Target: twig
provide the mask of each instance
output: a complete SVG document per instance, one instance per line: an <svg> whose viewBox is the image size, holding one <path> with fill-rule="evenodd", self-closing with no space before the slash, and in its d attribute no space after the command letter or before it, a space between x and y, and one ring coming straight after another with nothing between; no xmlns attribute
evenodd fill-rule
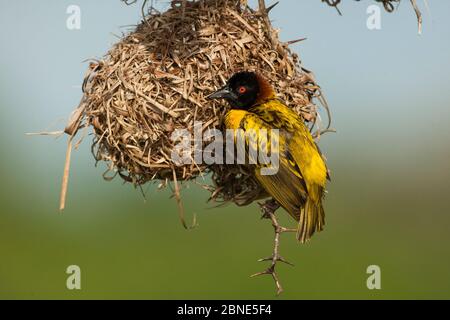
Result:
<svg viewBox="0 0 450 320"><path fill-rule="evenodd" d="M195 229L198 226L196 214L194 214L193 219L192 225L188 226L185 219L185 212L183 204L181 197L180 189L178 183L176 172L174 168L172 168L174 187L174 194L178 207L180 220L184 228L187 230Z"/></svg>
<svg viewBox="0 0 450 320"><path fill-rule="evenodd" d="M272 31L272 27L268 14L273 8L273 7L277 5L279 3L277 3L269 8L269 11L266 7L265 0L258 0L259 7L259 11L263 18L264 22L266 25L266 29L270 40L275 49L276 47L277 49L278 44L276 39Z"/></svg>
<svg viewBox="0 0 450 320"><path fill-rule="evenodd" d="M339 15L342 15L341 11L339 10L338 5L340 4L341 0L322 0L322 2L326 2L329 6L334 7L337 11Z"/></svg>
<svg viewBox="0 0 450 320"><path fill-rule="evenodd" d="M67 147L65 164L62 182L61 192L60 199L60 211L62 212L65 208L65 207L68 185L70 170L71 154L72 150L72 146L73 136L70 136Z"/></svg>
<svg viewBox="0 0 450 320"><path fill-rule="evenodd" d="M279 254L280 241L280 237L282 233L293 232L297 232L297 229L290 229L282 227L279 223L275 215L275 211L281 206L274 200L269 200L264 204L260 204L263 215L262 218L265 219L270 219L275 233L274 243L274 247L272 256L258 260L260 262L270 261L271 263L268 269L262 272L256 273L250 277L255 277L265 275L271 275L275 283L277 290L277 295L280 295L283 291L282 286L277 274L276 269L278 262L281 262L292 266L294 265L287 261Z"/></svg>
<svg viewBox="0 0 450 320"><path fill-rule="evenodd" d="M422 15L420 10L417 5L416 0L410 0L413 7L415 11L417 17L418 23L418 32L420 36L422 33Z"/></svg>
<svg viewBox="0 0 450 320"><path fill-rule="evenodd" d="M64 134L64 131L54 131L52 132L42 132L30 133L26 133L27 136L56 136L58 137Z"/></svg>
<svg viewBox="0 0 450 320"><path fill-rule="evenodd" d="M416 0L410 0L416 14L418 22L418 31L419 35L422 34L422 25L423 21L421 12L419 8L418 7ZM395 9L394 3L400 3L400 0L374 0L377 2L382 3L386 11L390 13L394 11ZM341 2L341 0L323 0L321 1L326 3L330 6L336 8L336 9L340 15L342 15L338 7L338 6ZM358 1L360 0L355 0Z"/></svg>
<svg viewBox="0 0 450 320"><path fill-rule="evenodd" d="M277 1L277 2L273 4L266 9L266 13L269 14L273 8L274 9L279 3L279 1Z"/></svg>
<svg viewBox="0 0 450 320"><path fill-rule="evenodd" d="M300 42L307 40L307 38L301 38L299 39L293 40L286 42L286 45L292 45L297 43Z"/></svg>

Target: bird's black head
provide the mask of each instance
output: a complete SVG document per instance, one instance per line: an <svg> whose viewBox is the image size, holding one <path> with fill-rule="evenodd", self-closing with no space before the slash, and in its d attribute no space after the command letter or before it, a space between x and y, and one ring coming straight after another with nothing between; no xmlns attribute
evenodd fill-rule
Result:
<svg viewBox="0 0 450 320"><path fill-rule="evenodd" d="M227 100L231 107L235 109L247 109L254 105L257 102L261 92L259 76L255 73L251 72L239 72L232 76L224 87L212 94L207 98L212 99L223 99Z"/></svg>

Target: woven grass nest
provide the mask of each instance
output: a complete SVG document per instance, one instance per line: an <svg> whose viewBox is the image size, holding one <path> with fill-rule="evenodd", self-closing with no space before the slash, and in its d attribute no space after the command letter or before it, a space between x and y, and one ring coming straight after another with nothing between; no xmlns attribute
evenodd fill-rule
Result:
<svg viewBox="0 0 450 320"><path fill-rule="evenodd" d="M228 78L237 71L248 70L258 71L271 81L280 97L313 126L318 121L318 108L312 101L321 101L320 89L310 72L302 68L298 56L290 51L287 43L279 42L277 32L270 24L267 9L251 10L243 0L201 0L184 2L172 1L170 9L162 14L151 10L142 23L112 48L102 60L91 62L83 87L84 94L80 105L73 114L66 131L73 138L80 128L93 127L92 151L96 161L107 161L109 172L104 176L108 179L118 176L130 183L139 186L151 181L174 182L187 181L211 173L212 183L206 187L212 192L212 199L219 202L232 202L242 206L264 197L264 192L244 166L194 164L177 167L170 157L174 143L170 138L175 129L193 130L194 121L202 121L204 130L211 128L221 128L222 118L227 109L225 104L206 100L207 95L223 85Z"/></svg>

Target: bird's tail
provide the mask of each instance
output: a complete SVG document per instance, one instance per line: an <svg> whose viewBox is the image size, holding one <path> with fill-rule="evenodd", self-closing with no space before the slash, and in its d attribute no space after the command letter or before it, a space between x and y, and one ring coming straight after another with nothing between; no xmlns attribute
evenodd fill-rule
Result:
<svg viewBox="0 0 450 320"><path fill-rule="evenodd" d="M325 213L323 208L321 198L317 201L309 197L304 207L301 211L300 216L297 232L297 238L301 243L305 243L309 241L315 232L319 232L323 230L325 223Z"/></svg>

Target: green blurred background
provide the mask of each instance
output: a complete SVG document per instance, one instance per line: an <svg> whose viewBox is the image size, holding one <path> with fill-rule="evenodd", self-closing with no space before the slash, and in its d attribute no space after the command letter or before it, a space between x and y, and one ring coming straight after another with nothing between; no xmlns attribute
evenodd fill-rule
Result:
<svg viewBox="0 0 450 320"><path fill-rule="evenodd" d="M271 278L250 279L249 275L266 267L255 260L271 253L273 232L268 222L260 220L257 207L238 208L231 205L219 209L207 204L208 193L193 185L182 191L186 212L198 216L199 228L186 232L180 225L176 205L169 191L157 191L155 185L146 186L147 198L145 203L139 191L118 181L108 183L102 180L103 166L95 167L89 148L89 139L74 153L67 208L63 215L57 211L66 143L65 138L27 137L24 133L40 131L58 120L50 129L59 130L81 96L80 84L87 66L82 60L102 56L118 38L140 20L140 6L126 6L118 0L74 1L29 0L13 1L0 0L1 48L0 54L0 174L0 298L82 298L271 299L275 297ZM405 0L394 14L382 13L382 31L369 31L366 27L366 10L371 1L356 2L346 1L341 7L343 17L319 1L282 0L272 16L284 40L308 36L308 41L295 46L307 68L314 70L334 112L334 124L339 134L325 136L320 144L328 158L333 177L326 200L327 228L308 245L298 245L292 235L283 235L282 254L294 263L296 267L282 266L278 269L286 291L279 299L348 298L450 298L450 203L449 199L450 165L449 92L450 75L450 22L446 16L450 8L449 1L429 1L430 11L422 5L425 21L424 36L417 36L415 14ZM78 4L82 11L82 30L71 31L66 28L66 8L71 4ZM79 264L82 271L82 291L66 290L66 267ZM382 291L369 291L366 286L368 265L380 265L382 272ZM159 2L159 9L167 8L167 2Z"/></svg>

